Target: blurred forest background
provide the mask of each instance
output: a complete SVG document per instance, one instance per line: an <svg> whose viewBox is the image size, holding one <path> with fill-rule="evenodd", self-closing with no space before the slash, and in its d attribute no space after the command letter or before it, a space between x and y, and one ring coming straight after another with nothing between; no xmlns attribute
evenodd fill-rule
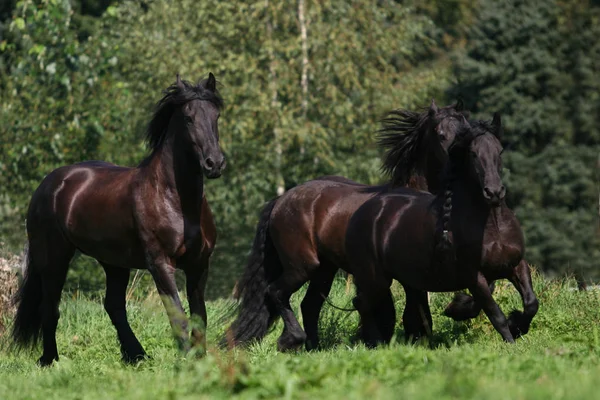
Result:
<svg viewBox="0 0 600 400"><path fill-rule="evenodd" d="M503 114L509 146L503 156L510 206L515 210L526 232L527 260L551 276L573 273L588 281L600 280L599 184L600 152L600 1L572 0L403 0L263 0L259 1L135 0L0 0L0 239L6 252L20 252L26 239L24 219L30 196L45 175L57 167L92 158L135 167L146 153L141 138L155 103L178 72L186 79L197 80L212 71L222 83L220 90L227 103L220 122L222 146L228 157L228 168L220 179L206 182L206 193L218 223L218 245L212 260L208 291L212 297L229 294L247 258L260 206L279 191L321 175L334 174L373 184L381 182L380 161L373 134L383 113L396 107L415 109L435 98L438 104L449 104L462 97L475 118L489 119L495 110ZM103 272L89 257L76 258L67 282L70 289L95 290L104 286Z"/></svg>

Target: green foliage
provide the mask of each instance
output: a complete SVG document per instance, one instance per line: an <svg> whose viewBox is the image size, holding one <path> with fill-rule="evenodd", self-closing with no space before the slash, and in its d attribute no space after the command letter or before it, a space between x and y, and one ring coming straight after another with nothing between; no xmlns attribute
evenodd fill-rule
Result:
<svg viewBox="0 0 600 400"><path fill-rule="evenodd" d="M227 294L239 274L252 239L260 205L284 189L324 174L338 174L366 183L380 183L379 159L372 135L383 112L396 107L416 108L435 96L439 103L452 80L448 54L456 53L451 63L456 77L447 97L463 96L479 118L489 118L494 110L503 112L507 139L512 145L505 155L510 200L525 228L529 259L549 273L573 272L588 279L600 278L598 263L600 247L598 216L598 159L600 139L600 85L597 61L600 57L600 14L598 5L587 0L510 2L443 0L428 2L305 0L301 19L298 1L192 1L25 0L5 3L0 10L0 98L0 239L16 251L25 240L24 218L30 196L44 176L58 166L96 158L134 167L146 153L141 140L153 106L178 71L185 79L196 80L211 71L219 78L226 105L220 127L222 145L229 162L223 178L206 182L208 198L216 218L219 235L208 286L211 296ZM79 257L68 280L69 288L101 289L104 275L92 259Z"/></svg>
<svg viewBox="0 0 600 400"><path fill-rule="evenodd" d="M505 154L506 167L511 174L506 178L510 201L525 228L528 260L554 274L572 272L586 280L600 278L600 240L598 207L600 139L600 69L596 61L600 56L600 46L597 38L600 33L600 7L591 5L586 1L565 2L540 0L523 2L518 0L502 2L481 0L477 20L468 33L466 51L456 56L455 69L458 81L450 92L462 95L479 118L490 118L493 112L501 111L506 127L506 139L512 146Z"/></svg>
<svg viewBox="0 0 600 400"><path fill-rule="evenodd" d="M277 191L325 174L339 174L371 184L380 180L378 154L370 134L378 127L377 120L387 110L401 106L415 108L442 91L448 78L448 68L429 62L419 66L413 55L434 44L425 34L432 22L395 1L344 1L306 2L304 17L307 34L303 44L297 1L209 2L157 0L141 6L139 2L130 1L107 8L89 37L81 41L81 30L70 27L75 18L68 1L46 0L39 7L30 1L20 2L5 57L10 67L3 91L9 95L0 115L0 137L3 143L0 185L5 185L12 224L5 224L3 235L23 239L22 221L28 199L44 175L60 165L95 158L134 167L145 153L139 142L154 103L160 98L160 91L173 82L176 73L194 81L212 71L222 83L221 90L227 104L220 124L222 146L228 157L228 169L220 180L206 182L206 193L217 220L219 236L208 287L212 294L228 292L242 267L253 236L257 213L263 202L275 196ZM74 270L84 271L82 263Z"/></svg>
<svg viewBox="0 0 600 400"><path fill-rule="evenodd" d="M599 366L600 338L598 330L600 299L597 292L572 291L575 281L548 281L537 275L534 279L534 286L540 298L540 312L533 321L531 331L514 345L504 344L483 313L469 324L452 322L440 314L451 296L447 294L432 294L434 339L432 346L403 344L401 325L398 321L397 338L392 345L370 351L351 339L357 328L357 313L343 313L326 305L320 327L326 338L325 350L310 353L282 354L275 351L277 338L283 329L280 321L262 344L230 352L215 348L217 337L227 324L222 318L230 303L225 301L209 302L208 355L202 359L179 354L169 332L169 323L158 296L140 298L135 293L128 306L130 320L134 330L152 358L135 367L121 365L116 334L99 299L84 297L65 299L62 305L57 338L61 361L51 369L42 370L34 365L38 353L14 355L0 349L0 397L13 399L180 398L333 398L398 398L398 394L413 399L504 399L508 398L551 399L596 398ZM500 306L507 312L514 307L520 308L520 298L512 287L500 283L495 294ZM331 300L342 306L350 304L353 293L346 293L344 280L336 280ZM394 286L397 314L401 313L404 302L401 287ZM293 310L298 310L302 293L293 298ZM5 349L5 336L0 339L0 348Z"/></svg>

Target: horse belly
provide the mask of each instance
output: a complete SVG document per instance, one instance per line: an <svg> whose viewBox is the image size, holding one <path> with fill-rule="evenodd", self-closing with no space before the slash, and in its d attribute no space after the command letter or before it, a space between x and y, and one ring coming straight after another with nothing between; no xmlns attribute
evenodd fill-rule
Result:
<svg viewBox="0 0 600 400"><path fill-rule="evenodd" d="M438 262L436 257L435 222L424 210L421 214L415 213L411 216L407 216L394 230L393 240L383 245L382 252L393 256L387 261L393 277L401 283L413 288L433 292L444 292L464 289L466 279L463 273L455 263L449 265L445 263Z"/></svg>
<svg viewBox="0 0 600 400"><path fill-rule="evenodd" d="M417 289L432 292L447 292L461 290L466 288L465 277L453 268L431 265L423 268L424 262L410 264L408 262L402 272L396 274L394 278L404 285Z"/></svg>

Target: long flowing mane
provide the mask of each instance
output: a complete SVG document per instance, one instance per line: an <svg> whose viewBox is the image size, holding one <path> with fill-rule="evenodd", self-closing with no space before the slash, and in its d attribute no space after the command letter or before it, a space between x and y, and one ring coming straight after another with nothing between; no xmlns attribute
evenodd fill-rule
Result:
<svg viewBox="0 0 600 400"><path fill-rule="evenodd" d="M223 100L216 89L214 92L206 88L207 79L203 79L195 85L187 81L183 80L179 81L181 85L177 83L171 85L164 91L164 95L157 104L152 118L148 126L145 139L148 149L153 152L162 146L167 136L169 122L172 115L176 108L192 100L202 100L210 102L220 109L223 107Z"/></svg>
<svg viewBox="0 0 600 400"><path fill-rule="evenodd" d="M403 109L397 109L389 112L382 120L383 127L377 132L377 142L379 146L383 148L385 152L381 169L386 175L389 175L394 185L406 185L415 171L419 159L425 146L420 145L426 133L428 123L431 118L427 108L420 112L416 112Z"/></svg>

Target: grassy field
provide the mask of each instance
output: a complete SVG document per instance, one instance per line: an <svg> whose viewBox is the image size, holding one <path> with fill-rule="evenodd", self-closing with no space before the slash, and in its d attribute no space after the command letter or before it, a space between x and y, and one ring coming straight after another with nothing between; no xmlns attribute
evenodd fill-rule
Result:
<svg viewBox="0 0 600 400"><path fill-rule="evenodd" d="M133 328L152 359L133 367L121 364L116 336L99 298L85 298L75 295L63 297L58 334L58 343L61 361L51 368L41 369L34 364L41 352L14 354L0 350L0 399L104 399L109 398L180 399L195 398L406 398L549 399L600 398L598 379L600 375L600 295L598 291L580 292L572 290L574 281L547 281L537 277L534 282L540 301L540 310L532 325L530 333L513 345L504 344L483 314L469 323L455 323L442 316L441 312L451 296L447 294L433 294L431 299L435 334L431 344L407 345L400 339L404 334L398 322L397 337L390 346L371 351L353 340L357 324L357 315L336 310L326 305L322 315L321 328L325 349L319 352L288 354L276 353L275 342L282 328L280 321L265 341L246 350L227 352L215 348L216 341L224 327L223 316L230 303L225 301L209 303L209 353L200 360L192 354L185 357L178 353L171 338L166 315L156 295L130 300L129 313ZM520 306L520 300L512 287L500 284L495 295L505 312ZM339 280L330 299L338 305L349 306L352 295ZM398 313L402 311L403 301L400 291L395 287ZM297 311L302 292L294 298ZM6 336L0 342L6 346Z"/></svg>

